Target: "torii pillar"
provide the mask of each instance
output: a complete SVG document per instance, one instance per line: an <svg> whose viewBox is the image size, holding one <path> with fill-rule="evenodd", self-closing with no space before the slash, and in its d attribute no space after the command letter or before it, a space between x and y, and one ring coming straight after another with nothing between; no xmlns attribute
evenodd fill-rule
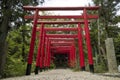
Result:
<svg viewBox="0 0 120 80"><path fill-rule="evenodd" d="M41 24L41 31L39 35L39 39L38 50L36 59L36 63L35 74L38 74L38 70L39 66L41 71L42 65L42 60L41 62L42 58L41 60L42 56L42 52L41 54L42 46L43 37L44 29L44 24Z"/></svg>
<svg viewBox="0 0 120 80"><path fill-rule="evenodd" d="M85 24L84 28L85 32L86 42L88 53L88 59L90 72L94 72L93 60L92 51L91 43L90 38L90 34L88 25L89 23L88 24L87 11L85 7L83 11L84 19L84 26Z"/></svg>
<svg viewBox="0 0 120 80"><path fill-rule="evenodd" d="M83 49L82 36L82 30L81 25L82 24L78 23L78 37L79 49L79 55L80 67L82 71L85 71L85 67L84 54Z"/></svg>
<svg viewBox="0 0 120 80"><path fill-rule="evenodd" d="M31 40L29 53L28 58L28 62L26 71L26 75L30 75L31 71L32 60L33 58L34 47L36 35L36 29L37 25L38 15L39 10L37 8L35 11L33 24L32 35Z"/></svg>
<svg viewBox="0 0 120 80"><path fill-rule="evenodd" d="M48 51L49 47L49 40L50 39L46 38L46 49L45 60L44 64L45 68L49 69L48 68L49 66L48 65L49 53L48 54L49 50Z"/></svg>
<svg viewBox="0 0 120 80"><path fill-rule="evenodd" d="M72 56L71 56L72 58L71 62L72 60L71 65L73 67L75 67L76 61L76 54L75 45L76 44L72 43L71 48Z"/></svg>
<svg viewBox="0 0 120 80"><path fill-rule="evenodd" d="M47 62L47 66L49 69L51 62L51 49L50 51L51 47L51 45L50 47L51 42L48 38L48 44L47 48L48 46L47 51L47 55L48 57Z"/></svg>
<svg viewBox="0 0 120 80"><path fill-rule="evenodd" d="M42 64L41 62L42 66L42 69L45 69L45 46L46 38L45 40L46 36L46 31L44 30L43 34L43 38L42 47L42 51L41 49L42 53L41 51L42 55L42 59L41 57Z"/></svg>

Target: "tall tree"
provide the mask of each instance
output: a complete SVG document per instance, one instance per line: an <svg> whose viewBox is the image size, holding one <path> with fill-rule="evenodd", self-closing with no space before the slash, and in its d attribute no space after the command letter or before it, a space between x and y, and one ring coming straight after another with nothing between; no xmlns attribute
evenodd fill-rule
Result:
<svg viewBox="0 0 120 80"><path fill-rule="evenodd" d="M106 54L105 50L106 52L105 48L105 44L104 43L106 42L104 42L106 38L111 38L109 37L114 38L116 38L118 36L119 32L120 31L118 25L117 27L117 23L119 23L119 16L117 15L116 14L119 9L120 11L120 1L118 0L93 0L94 4L98 6L100 6L99 13L100 18L99 19L99 31L98 29L99 33L99 37L98 35L99 38L98 38L100 42L97 43L99 43L98 46L99 55L102 55L100 56L102 61L103 59L106 64L106 56L105 52ZM96 40L97 42L97 39ZM103 56L105 57L102 57Z"/></svg>
<svg viewBox="0 0 120 80"><path fill-rule="evenodd" d="M7 35L11 28L16 28L23 24L23 17L25 14L25 13L22 7L24 6L22 5L39 5L37 4L42 3L45 1L43 0L0 0L0 76L2 76L2 71L3 73L5 63L6 55L6 39Z"/></svg>
<svg viewBox="0 0 120 80"><path fill-rule="evenodd" d="M119 27L115 25L120 21L116 20L118 21L114 20L117 19L115 18L119 16L116 16L117 11L120 10L120 1L118 0L98 0L100 1L96 0L93 0L93 1L95 4L96 5L100 6L99 14L100 18L100 22L102 27L105 28L106 36L107 37L113 37L117 34L115 30L119 29L117 28Z"/></svg>

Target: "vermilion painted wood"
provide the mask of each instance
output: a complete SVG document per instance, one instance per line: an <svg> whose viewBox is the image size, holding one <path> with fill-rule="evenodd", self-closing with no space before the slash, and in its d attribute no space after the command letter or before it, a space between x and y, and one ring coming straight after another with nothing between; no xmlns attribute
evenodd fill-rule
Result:
<svg viewBox="0 0 120 80"><path fill-rule="evenodd" d="M33 55L34 49L35 40L36 36L36 32L37 22L38 17L37 19L38 15L38 9L34 10L36 11L34 15L33 27L32 31L32 35L30 44L30 48L28 58L28 64L32 64Z"/></svg>
<svg viewBox="0 0 120 80"><path fill-rule="evenodd" d="M62 54L69 53L69 50L55 50L57 51L52 51L52 53L57 54Z"/></svg>
<svg viewBox="0 0 120 80"><path fill-rule="evenodd" d="M42 45L41 47L43 38L44 27L44 24L41 24L41 31L39 37L40 37L38 47L37 55L36 62L36 66L40 66L38 67L42 68L42 64L41 63L42 60L41 57L42 59L41 55Z"/></svg>
<svg viewBox="0 0 120 80"><path fill-rule="evenodd" d="M43 37L42 43L41 56L41 60L40 64L42 65L42 69L44 67L44 63L45 53L45 40L46 34L44 30L43 34L42 38Z"/></svg>
<svg viewBox="0 0 120 80"><path fill-rule="evenodd" d="M73 41L71 42L51 42L51 45L54 46L59 46L62 45L60 46L72 45Z"/></svg>
<svg viewBox="0 0 120 80"><path fill-rule="evenodd" d="M71 34L65 34L67 35L63 34L46 34L46 37L53 38L77 38L79 36Z"/></svg>
<svg viewBox="0 0 120 80"><path fill-rule="evenodd" d="M75 65L74 54L75 56L74 48L74 44L70 47L72 47L72 67L76 66Z"/></svg>
<svg viewBox="0 0 120 80"><path fill-rule="evenodd" d="M56 51L56 53L65 52L69 52L71 50L69 49L55 49L50 51L55 53Z"/></svg>
<svg viewBox="0 0 120 80"><path fill-rule="evenodd" d="M52 52L55 54L63 54L63 55L65 54L70 55L68 53L71 51L67 51L63 52L65 51L61 51L59 52Z"/></svg>
<svg viewBox="0 0 120 80"><path fill-rule="evenodd" d="M38 10L39 9L34 10L36 11L34 15L34 16L33 20L34 18L33 23L32 35L30 44L30 48L28 56L28 62L26 70L26 75L30 75L31 71L32 60L33 58L34 47L36 35L36 30L37 24Z"/></svg>
<svg viewBox="0 0 120 80"><path fill-rule="evenodd" d="M83 62L85 62L84 59L83 44L82 41L83 43L82 38L82 30L80 22L78 25L78 42L79 46L78 44L79 50L79 58L81 70L84 66L85 68L85 63Z"/></svg>
<svg viewBox="0 0 120 80"><path fill-rule="evenodd" d="M41 48L42 42L43 36L42 38L43 32L43 28L44 28L42 23L41 27L41 31L39 35L40 38L39 39L38 48L36 61L36 66L40 66L41 53Z"/></svg>
<svg viewBox="0 0 120 80"><path fill-rule="evenodd" d="M50 44L53 46L70 46L72 44Z"/></svg>
<svg viewBox="0 0 120 80"><path fill-rule="evenodd" d="M58 47L54 48L55 49L52 48L51 50L70 50L71 47Z"/></svg>
<svg viewBox="0 0 120 80"><path fill-rule="evenodd" d="M45 31L77 31L79 29L77 28L44 28ZM40 28L37 28L37 31L40 31Z"/></svg>
<svg viewBox="0 0 120 80"><path fill-rule="evenodd" d="M90 38L90 34L88 24L87 12L85 8L83 12L84 16L84 23L85 27L84 27L86 39L86 43L88 52L88 60L90 65L93 65L93 59L92 54L92 50Z"/></svg>
<svg viewBox="0 0 120 80"><path fill-rule="evenodd" d="M53 50L50 52L58 54L69 53L71 51L69 50Z"/></svg>
<svg viewBox="0 0 120 80"><path fill-rule="evenodd" d="M38 16L38 19L72 19L70 18L75 19L83 19L85 17L82 15L58 15L60 16L54 15L56 16L51 15L45 16L47 15L43 16ZM87 15L87 18L90 19L98 19L98 15ZM23 17L26 19L33 19L35 17L33 16L27 16L27 15Z"/></svg>
<svg viewBox="0 0 120 80"><path fill-rule="evenodd" d="M71 45L70 54L70 59L69 57L70 61L69 59L70 63L69 61L69 66L72 67L72 63L73 59L72 61L73 54L73 50Z"/></svg>
<svg viewBox="0 0 120 80"><path fill-rule="evenodd" d="M69 51L70 49L71 48L65 49L61 48L60 50L60 48L56 48L56 49L50 51L58 51L56 52L63 51Z"/></svg>
<svg viewBox="0 0 120 80"><path fill-rule="evenodd" d="M49 67L47 66L48 64L48 38L46 38L46 47L45 45L46 50L45 54L46 58L44 64L45 62L45 67Z"/></svg>
<svg viewBox="0 0 120 80"><path fill-rule="evenodd" d="M69 50L68 59L68 65L70 68L70 52Z"/></svg>
<svg viewBox="0 0 120 80"><path fill-rule="evenodd" d="M75 67L76 63L76 48L74 43L73 48L73 53L74 51L73 58L74 63L73 67Z"/></svg>
<svg viewBox="0 0 120 80"><path fill-rule="evenodd" d="M47 65L47 55L45 51L44 61L44 65L45 69L47 67L46 63Z"/></svg>
<svg viewBox="0 0 120 80"><path fill-rule="evenodd" d="M71 42L72 44L73 40L67 40L69 41L65 40L60 41L60 39L58 42L58 40L54 41L51 41L51 43L70 43Z"/></svg>
<svg viewBox="0 0 120 80"><path fill-rule="evenodd" d="M98 10L99 8L99 6L91 7L92 6L86 7L41 7L27 6L23 6L24 10L36 10L37 9L41 11L61 11L59 10L64 11L64 10L66 11L70 10L69 11L71 10L73 11L80 10L85 10L83 9L90 10Z"/></svg>
<svg viewBox="0 0 120 80"><path fill-rule="evenodd" d="M47 53L46 57L47 55L46 62L46 67L48 67L49 69L50 65L51 64L49 64L51 60L50 53L51 52L50 49L51 49L50 46L50 41L48 37L46 40L47 44L46 45L46 55Z"/></svg>
<svg viewBox="0 0 120 80"><path fill-rule="evenodd" d="M74 41L74 38L49 38L49 40L54 41Z"/></svg>
<svg viewBox="0 0 120 80"><path fill-rule="evenodd" d="M47 66L50 67L51 61L51 45L50 47L51 42L52 41L48 40L48 61Z"/></svg>
<svg viewBox="0 0 120 80"><path fill-rule="evenodd" d="M43 50L44 58L43 56L44 59L43 64L45 68L46 66L46 50L45 52L46 48L45 50L46 46L46 43L45 45L46 39L46 31L44 29L44 45Z"/></svg>
<svg viewBox="0 0 120 80"><path fill-rule="evenodd" d="M45 54L44 67L47 68L48 68L48 40L50 39L46 38L45 50Z"/></svg>
<svg viewBox="0 0 120 80"><path fill-rule="evenodd" d="M65 48L70 48L72 46L52 46L51 49L62 48L67 49Z"/></svg>
<svg viewBox="0 0 120 80"><path fill-rule="evenodd" d="M71 47L73 47L73 51L74 55L73 53L73 58L74 64L73 62L73 67L75 67L76 63L76 53L75 44Z"/></svg>
<svg viewBox="0 0 120 80"><path fill-rule="evenodd" d="M84 21L40 21L36 23L39 24L43 24L41 23L46 24L78 24L79 23L84 24Z"/></svg>
<svg viewBox="0 0 120 80"><path fill-rule="evenodd" d="M71 51L70 52L71 58L70 63L71 67L74 67L75 65L76 60L74 59L76 58L75 55L76 54L75 51L75 44L73 42L71 46Z"/></svg>

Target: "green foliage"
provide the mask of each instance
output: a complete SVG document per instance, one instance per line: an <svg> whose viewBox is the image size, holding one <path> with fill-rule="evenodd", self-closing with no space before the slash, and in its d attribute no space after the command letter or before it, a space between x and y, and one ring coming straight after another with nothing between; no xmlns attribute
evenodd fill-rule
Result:
<svg viewBox="0 0 120 80"><path fill-rule="evenodd" d="M119 49L120 51L119 47L120 47L119 41L120 29L117 24L117 22L118 24L120 19L118 15L116 15L117 11L120 9L120 5L119 7L120 3L119 0L93 0L94 4L98 6L100 6L99 13L98 11L99 17L98 25L96 21L90 25L90 27L91 33L90 31L91 37L91 43L92 45L94 58L96 63L95 66L95 72L103 72L107 71L107 66L106 68L107 64L106 54L105 45L105 39L109 37L113 38L114 40L116 55L120 54ZM117 60L119 62L120 61L118 57ZM120 63L117 63L119 64L120 64Z"/></svg>
<svg viewBox="0 0 120 80"><path fill-rule="evenodd" d="M116 14L117 12L120 8L119 4L120 6L120 1L118 0L101 0L97 1L99 0L94 0L92 1L96 4L94 5L100 6L99 13L100 18L100 22L101 26L105 29L102 30L105 30L106 34L105 32L106 37L115 37L113 36L118 35L117 31L116 31L118 26L113 26L116 25L119 21L117 17L118 17Z"/></svg>
<svg viewBox="0 0 120 80"><path fill-rule="evenodd" d="M1 0L0 3L1 7L0 5L0 16L1 14L0 18L1 16L0 20L1 24L4 20L3 21L5 15L6 16L8 13L10 16L10 18L8 22L9 24L13 23L16 25L9 25L9 28L13 28L13 26L17 28L24 24L24 19L23 19L25 14L32 14L29 12L27 12L23 10L23 6L29 5L30 6L35 6L39 4L41 4L46 0Z"/></svg>
<svg viewBox="0 0 120 80"><path fill-rule="evenodd" d="M80 71L80 68L76 67L75 66L72 70L75 72Z"/></svg>
<svg viewBox="0 0 120 80"><path fill-rule="evenodd" d="M28 26L21 26L20 28L15 30L16 29L14 29L8 33L7 41L8 45L7 57L6 62L5 68L4 70L3 77L7 77L16 76L24 75L25 73L27 58L28 53L29 49L30 38L31 34L30 36L31 31L29 30L32 29Z"/></svg>
<svg viewBox="0 0 120 80"><path fill-rule="evenodd" d="M117 38L114 38L115 47L116 57L118 65L120 65L120 33Z"/></svg>
<svg viewBox="0 0 120 80"><path fill-rule="evenodd" d="M25 25L24 15L29 14L31 14L31 12L27 11L29 12L24 11L23 8L24 5L35 5L33 6L40 4L41 4L45 1L43 0L0 0L0 56L1 54L0 59L0 78L3 73L3 71L5 63L4 61L6 60L6 56L3 55L6 55L5 46L7 45L5 45L8 34L9 36L10 41L9 39L8 44L8 45L12 47L9 47L8 49L9 51L8 52L11 56L15 55L13 56L17 58L22 58L20 57L24 58L21 60L25 61L25 57L26 57L25 51L29 49L27 47L26 45L22 45L22 41L21 41L22 36L20 36L20 31L19 34L15 34L18 32L12 33L13 35L10 36L9 34L11 33L9 31L16 29L19 29L20 26ZM24 52L21 52L21 48L22 50ZM17 38L14 37L18 36L17 37ZM13 39L10 39L11 38ZM24 40L23 41L24 43ZM25 49L26 48L28 49Z"/></svg>
<svg viewBox="0 0 120 80"><path fill-rule="evenodd" d="M102 64L98 64L94 66L95 72L98 73L103 73L108 71L108 70L105 64L103 62Z"/></svg>
<svg viewBox="0 0 120 80"><path fill-rule="evenodd" d="M50 69L55 69L56 67L54 63L53 62L50 66Z"/></svg>
<svg viewBox="0 0 120 80"><path fill-rule="evenodd" d="M7 55L7 62L4 70L3 77L7 77L16 76L20 76L25 74L26 64L22 62L20 58L15 58L9 55L8 57Z"/></svg>

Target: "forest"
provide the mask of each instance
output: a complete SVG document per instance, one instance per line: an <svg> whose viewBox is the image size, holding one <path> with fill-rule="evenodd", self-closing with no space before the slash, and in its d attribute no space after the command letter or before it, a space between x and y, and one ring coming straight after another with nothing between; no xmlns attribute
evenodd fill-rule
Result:
<svg viewBox="0 0 120 80"><path fill-rule="evenodd" d="M27 20L27 22L24 18L24 15L31 14L32 14L32 12L28 12L23 10L23 6L26 5L35 6L44 4L48 0L1 0L0 3L1 7L0 5L0 78L25 75L26 68L27 62L27 58L29 51L31 35L32 25L30 24L30 20ZM106 52L105 41L108 38L113 38L115 50L116 58L117 62L117 66L120 65L120 13L118 16L117 13L120 9L120 1L118 0L93 0L94 6L100 6L100 8L98 12L93 12L99 15L99 19L98 20L94 20L94 23L92 23L88 26L90 27L91 43L93 52L94 60L95 72L99 72L98 73L102 72L106 72L108 71L107 62ZM33 66L32 70L34 73L35 61L36 57L35 55L33 61ZM37 51L37 41L36 43L34 52L36 56ZM43 15L50 14L55 14L53 13L42 12ZM77 67L73 70L79 70L79 66L77 65L76 64ZM54 68L54 65L51 65L51 68ZM85 54L87 54L86 50L84 50ZM92 6L91 4L88 5Z"/></svg>

